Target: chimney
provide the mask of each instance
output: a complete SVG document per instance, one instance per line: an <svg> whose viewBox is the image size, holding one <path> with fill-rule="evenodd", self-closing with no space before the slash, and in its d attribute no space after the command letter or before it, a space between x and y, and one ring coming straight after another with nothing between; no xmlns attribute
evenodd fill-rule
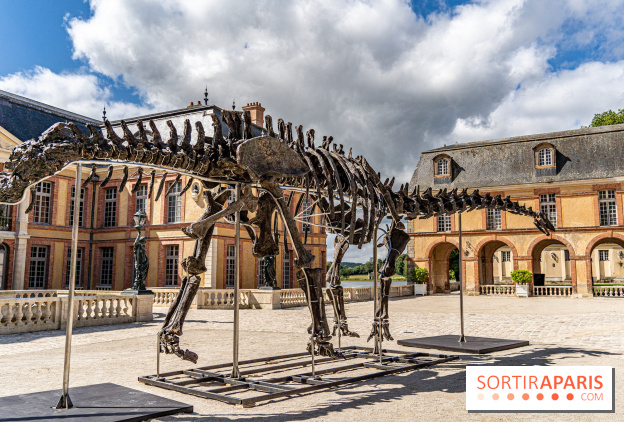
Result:
<svg viewBox="0 0 624 422"><path fill-rule="evenodd" d="M246 104L248 105L242 108L245 111L250 111L252 123L262 127L264 124L264 114L265 108L263 108L259 102L254 102Z"/></svg>

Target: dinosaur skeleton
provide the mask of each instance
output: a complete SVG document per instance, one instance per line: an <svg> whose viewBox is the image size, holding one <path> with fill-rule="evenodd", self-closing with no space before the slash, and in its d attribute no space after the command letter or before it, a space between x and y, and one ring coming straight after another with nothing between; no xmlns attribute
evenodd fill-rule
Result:
<svg viewBox="0 0 624 422"><path fill-rule="evenodd" d="M144 169L149 170L148 198L156 191L156 201L163 194L167 174L176 174L176 182L183 175L191 176L182 193L197 179L203 184L206 208L200 219L181 230L195 241L194 254L181 261L185 273L179 295L169 309L159 334L163 350L196 363L197 354L180 348L179 342L185 317L199 286L200 274L206 271L204 263L216 221L223 219L230 220L235 212L240 212L243 225L254 240L253 253L258 258L278 254L277 238L270 232L277 227L276 213L282 219L287 236L282 239L293 244L298 281L305 293L312 314L310 353L328 355L335 354L330 340L337 330L346 335L359 336L348 329L339 277L340 262L349 245L362 245L376 240L377 227L386 214L393 221L382 243L389 249L381 273L381 301L369 339L379 335L391 340L388 319L388 297L396 259L404 250L409 239L401 219L425 218L486 208L497 209L532 217L537 228L546 234L555 229L545 215L500 196L482 195L477 191L440 190L435 195L430 188L421 193L418 187L401 186L396 192L392 190L394 179L383 182L364 157L345 154L343 145L332 144L333 137L325 137L315 146L315 132L311 129L304 134L302 126L296 126L294 137L292 124L279 119L276 134L270 116L266 116L266 130L261 133L251 124L250 112L218 110L212 115L213 137L207 137L200 121L195 124L196 142L191 144L192 127L189 119L185 121L181 138L172 122L168 120L169 138L164 142L154 122L149 120L149 135L141 120L136 123L136 136L122 120L123 137L118 136L109 121L105 121L103 130L87 124L91 136L87 136L73 123L56 123L37 139L25 142L14 149L6 166L11 173L0 172L0 203L20 202L29 188L32 193L28 211L33 208L35 184L75 162L92 163L93 167L84 185L94 178L97 165L111 165L99 186L105 187L111 179L114 165L124 165L120 191L131 177L128 166L137 167L135 191L144 176ZM334 308L334 328L331 334L327 321L321 288L322 269L309 267L315 258L304 246L308 233L301 239L294 218L300 219L304 197L311 201L311 215L318 209L329 232L337 234L334 262L327 274L330 284L328 293ZM243 183L243 196L225 206L230 190L210 191L225 183ZM295 191L301 193L293 216L289 209ZM258 188L259 197L253 196L251 187ZM159 181L156 177L156 170L164 171ZM283 189L292 192L285 198ZM164 197L171 194L171 184Z"/></svg>

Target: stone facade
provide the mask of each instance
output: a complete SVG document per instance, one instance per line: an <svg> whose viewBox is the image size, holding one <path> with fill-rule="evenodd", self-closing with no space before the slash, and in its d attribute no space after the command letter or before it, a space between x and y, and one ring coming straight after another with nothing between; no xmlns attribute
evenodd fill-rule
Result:
<svg viewBox="0 0 624 422"><path fill-rule="evenodd" d="M536 210L544 210L555 224L558 230L547 237L534 227L530 219L504 212L478 210L462 214L464 287L469 291L478 294L483 286L510 283L509 274L514 269L532 270L536 282L543 280L546 285L571 285L573 294L592 295L594 285L600 283L618 283L624 280L624 221L622 204L624 167L619 159L624 153L624 124L599 128L592 128L455 145L424 152L415 171L410 185L432 186L436 189L479 188L480 192L506 196ZM433 292L449 292L448 260L450 253L458 247L458 215L409 222L408 227L411 239L408 249L408 268L423 267L430 271L429 290ZM439 159L448 160L446 165L436 165ZM447 169L446 173L438 175L437 171Z"/></svg>

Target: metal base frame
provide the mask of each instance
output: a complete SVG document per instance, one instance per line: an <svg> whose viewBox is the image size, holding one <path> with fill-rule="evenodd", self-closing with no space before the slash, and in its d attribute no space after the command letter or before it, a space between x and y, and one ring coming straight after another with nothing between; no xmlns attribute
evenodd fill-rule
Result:
<svg viewBox="0 0 624 422"><path fill-rule="evenodd" d="M200 397L246 407L253 406L258 402L307 393L399 373L412 371L422 368L458 359L458 356L423 353L413 353L384 349L379 360L379 354L374 354L372 348L352 346L336 350L341 356L337 358L319 357L315 359L316 370L314 376L311 372L288 374L276 377L276 372L295 372L312 364L311 356L306 352L254 359L239 362L240 377L234 378L230 376L233 364L229 363L176 371L137 378L141 383ZM345 361L354 363L335 366ZM349 376L348 372L359 372Z"/></svg>

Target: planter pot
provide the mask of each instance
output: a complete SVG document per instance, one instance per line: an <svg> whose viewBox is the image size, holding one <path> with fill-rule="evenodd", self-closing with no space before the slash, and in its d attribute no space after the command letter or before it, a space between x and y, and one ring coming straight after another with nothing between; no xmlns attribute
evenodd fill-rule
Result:
<svg viewBox="0 0 624 422"><path fill-rule="evenodd" d="M427 293L427 284L414 284L414 295L426 295Z"/></svg>
<svg viewBox="0 0 624 422"><path fill-rule="evenodd" d="M529 295L529 284L516 284L515 287L516 296L519 297L528 297Z"/></svg>

